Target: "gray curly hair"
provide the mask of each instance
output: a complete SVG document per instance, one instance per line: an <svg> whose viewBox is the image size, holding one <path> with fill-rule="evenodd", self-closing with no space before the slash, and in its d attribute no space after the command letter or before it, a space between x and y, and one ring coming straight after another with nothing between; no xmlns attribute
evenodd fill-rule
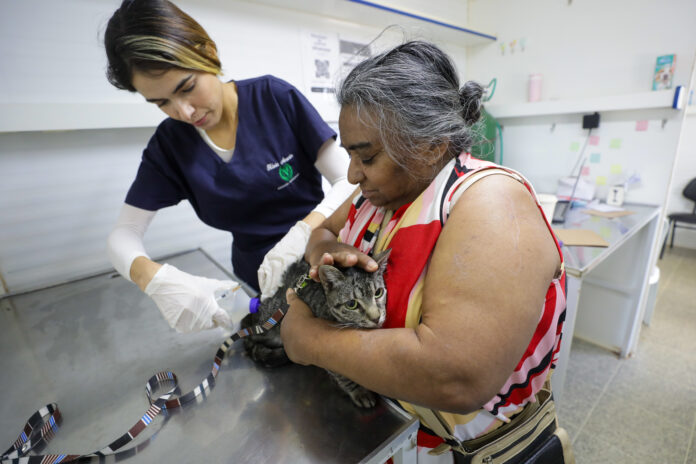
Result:
<svg viewBox="0 0 696 464"><path fill-rule="evenodd" d="M361 121L378 129L385 150L392 160L410 173L409 166L433 163L426 150L445 142L447 148L444 157L451 158L470 148L475 138L475 131L470 127L481 117L481 99L484 87L472 81L466 82L461 89L454 64L444 52L433 44L422 41L409 41L390 50L369 58L356 65L341 84L337 93L338 103L343 107L352 105Z"/></svg>

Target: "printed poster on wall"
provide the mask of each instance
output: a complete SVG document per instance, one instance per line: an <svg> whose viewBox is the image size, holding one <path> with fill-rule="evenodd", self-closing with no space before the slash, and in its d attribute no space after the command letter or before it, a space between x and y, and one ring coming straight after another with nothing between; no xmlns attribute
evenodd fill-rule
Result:
<svg viewBox="0 0 696 464"><path fill-rule="evenodd" d="M332 123L337 122L339 109L335 96L336 88L342 80L358 62L370 55L370 48L366 44L341 38L337 33L319 33L311 31L302 31L302 50L304 85L303 92L327 122Z"/></svg>
<svg viewBox="0 0 696 464"><path fill-rule="evenodd" d="M326 120L337 120L338 114L338 106L335 100L335 95L338 78L337 74L340 69L339 52L339 38L337 33L320 33L309 31L302 31L302 50L304 85L304 94Z"/></svg>

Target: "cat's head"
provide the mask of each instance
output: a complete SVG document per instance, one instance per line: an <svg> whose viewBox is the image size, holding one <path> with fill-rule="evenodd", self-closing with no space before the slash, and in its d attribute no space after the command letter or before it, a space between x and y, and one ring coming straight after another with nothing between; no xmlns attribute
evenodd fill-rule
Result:
<svg viewBox="0 0 696 464"><path fill-rule="evenodd" d="M321 265L317 271L325 293L329 312L339 322L351 327L374 328L382 327L386 316L386 288L383 277L390 251L389 249L373 257L380 267L374 272L368 272L355 266L341 270L329 265Z"/></svg>

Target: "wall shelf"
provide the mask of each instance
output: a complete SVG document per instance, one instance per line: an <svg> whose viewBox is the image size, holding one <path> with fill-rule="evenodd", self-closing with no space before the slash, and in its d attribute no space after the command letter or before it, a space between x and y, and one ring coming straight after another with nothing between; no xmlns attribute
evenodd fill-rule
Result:
<svg viewBox="0 0 696 464"><path fill-rule="evenodd" d="M149 103L0 103L0 132L60 131L69 130L120 128L155 127L166 117L156 106ZM673 94L671 90L662 91L603 97L596 97L579 100L566 100L508 104L494 104L486 105L486 110L497 119L507 119L567 114L646 109L672 109ZM686 107L687 116L696 116L696 105Z"/></svg>
<svg viewBox="0 0 696 464"><path fill-rule="evenodd" d="M435 38L462 46L478 45L495 42L498 38L494 35L474 30L464 26L431 16L424 12L409 10L391 5L395 2L356 0L296 0L292 2L285 0L244 0L254 3L326 17L337 20L375 27L381 29L389 25L397 23L406 26L413 26L421 28L425 25L436 26L429 30Z"/></svg>
<svg viewBox="0 0 696 464"><path fill-rule="evenodd" d="M150 103L0 103L0 132L57 131L69 130L119 128L156 127L166 116L156 106Z"/></svg>
<svg viewBox="0 0 696 464"><path fill-rule="evenodd" d="M664 90L640 93L599 97L594 97L572 100L545 101L529 103L499 104L486 105L486 110L497 119L503 119L568 114L586 113L610 111L620 111L646 109L671 109L674 97L674 90Z"/></svg>

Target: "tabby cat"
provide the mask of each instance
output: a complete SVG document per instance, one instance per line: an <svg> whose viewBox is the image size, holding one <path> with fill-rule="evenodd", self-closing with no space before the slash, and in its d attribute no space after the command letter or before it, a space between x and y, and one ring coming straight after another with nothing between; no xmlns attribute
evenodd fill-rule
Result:
<svg viewBox="0 0 696 464"><path fill-rule="evenodd" d="M356 267L341 269L328 265L319 266L318 272L320 283L316 282L308 277L309 265L303 258L292 264L286 271L283 277L283 286L271 297L261 303L257 312L248 315L240 322L243 328L263 323L280 308L287 310L286 295L287 288L295 288L297 294L311 309L315 316L336 322L335 327L368 328L380 328L386 317L386 292L383 276L390 250L386 250L374 258L380 268L372 273ZM262 335L252 335L243 339L246 351L254 361L270 367L278 366L289 362L280 337L280 323ZM341 389L345 391L357 406L367 408L376 405L375 394L341 375L328 371L335 380Z"/></svg>

